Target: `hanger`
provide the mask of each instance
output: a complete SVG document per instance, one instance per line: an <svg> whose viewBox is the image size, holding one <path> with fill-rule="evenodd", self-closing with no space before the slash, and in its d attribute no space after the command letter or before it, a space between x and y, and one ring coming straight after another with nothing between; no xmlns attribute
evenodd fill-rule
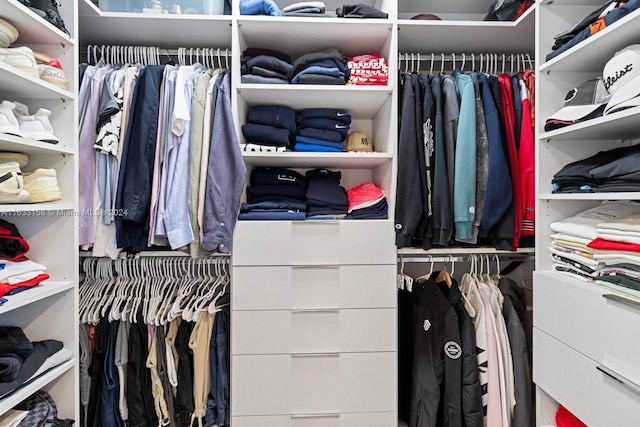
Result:
<svg viewBox="0 0 640 427"><path fill-rule="evenodd" d="M417 53L417 72L419 75L420 71L420 66L421 60L420 53Z"/></svg>
<svg viewBox="0 0 640 427"><path fill-rule="evenodd" d="M453 285L452 276L454 272L454 259L450 254L449 258L452 264L452 270L450 274L447 270L442 270L435 279L436 282L445 282L449 288Z"/></svg>
<svg viewBox="0 0 640 427"><path fill-rule="evenodd" d="M444 69L445 57L444 53L441 53L441 67L440 74L444 74Z"/></svg>
<svg viewBox="0 0 640 427"><path fill-rule="evenodd" d="M434 58L434 53L431 53L430 70L429 74L432 75L433 75Z"/></svg>
<svg viewBox="0 0 640 427"><path fill-rule="evenodd" d="M454 53L451 54L452 62L452 70L455 70L456 68L456 57Z"/></svg>
<svg viewBox="0 0 640 427"><path fill-rule="evenodd" d="M526 54L526 57L529 63L529 69L534 70L535 68L535 67L531 58L529 54Z"/></svg>
<svg viewBox="0 0 640 427"><path fill-rule="evenodd" d="M466 62L466 54L463 53L463 55L461 67L460 72L464 71L464 69Z"/></svg>
<svg viewBox="0 0 640 427"><path fill-rule="evenodd" d="M407 290L411 292L414 280L411 276L405 274L404 269L404 258L401 258L401 266L399 274L397 275L397 279L398 289L403 289Z"/></svg>

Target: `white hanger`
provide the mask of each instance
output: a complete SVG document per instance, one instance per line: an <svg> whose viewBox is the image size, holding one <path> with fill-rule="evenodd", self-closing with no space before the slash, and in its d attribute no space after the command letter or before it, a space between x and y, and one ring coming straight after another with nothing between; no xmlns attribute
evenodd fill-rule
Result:
<svg viewBox="0 0 640 427"><path fill-rule="evenodd" d="M420 72L420 66L421 60L420 53L417 53L417 70L416 70L419 75Z"/></svg>
<svg viewBox="0 0 640 427"><path fill-rule="evenodd" d="M433 75L434 58L434 53L431 53L430 70L429 74L432 75Z"/></svg>
<svg viewBox="0 0 640 427"><path fill-rule="evenodd" d="M456 58L455 53L453 53L451 54L452 62L452 70L455 70L456 68Z"/></svg>
<svg viewBox="0 0 640 427"><path fill-rule="evenodd" d="M441 67L440 74L442 74L444 73L444 69L445 57L444 53L441 53Z"/></svg>
<svg viewBox="0 0 640 427"><path fill-rule="evenodd" d="M531 58L529 54L526 54L526 57L529 63L529 66L532 71L533 69L534 71L535 67Z"/></svg>
<svg viewBox="0 0 640 427"><path fill-rule="evenodd" d="M461 67L460 72L464 71L464 69L466 62L466 55L464 52L463 55Z"/></svg>

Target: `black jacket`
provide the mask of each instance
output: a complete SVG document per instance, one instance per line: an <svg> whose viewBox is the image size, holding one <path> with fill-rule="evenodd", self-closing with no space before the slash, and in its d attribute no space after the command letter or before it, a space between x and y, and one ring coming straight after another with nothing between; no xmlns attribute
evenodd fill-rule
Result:
<svg viewBox="0 0 640 427"><path fill-rule="evenodd" d="M507 328L507 332L511 348L514 372L515 394L516 404L511 424L512 427L532 427L532 409L531 400L532 386L529 365L526 334L523 328L526 308L526 301L524 291L511 279L507 277L500 277L498 288L504 297L503 308L503 315Z"/></svg>
<svg viewBox="0 0 640 427"><path fill-rule="evenodd" d="M414 349L412 386L409 427L462 427L461 394L461 380L462 354L457 315L435 282L422 279L413 284L414 320Z"/></svg>
<svg viewBox="0 0 640 427"><path fill-rule="evenodd" d="M438 282L439 287L457 314L462 351L461 383L462 397L462 410L463 422L465 427L484 427L484 421L482 399L482 392L480 383L476 349L476 333L472 319L466 310L462 299L462 295L457 282L452 278L452 284L450 288L446 282ZM438 277L439 272L434 272L431 277L435 279Z"/></svg>

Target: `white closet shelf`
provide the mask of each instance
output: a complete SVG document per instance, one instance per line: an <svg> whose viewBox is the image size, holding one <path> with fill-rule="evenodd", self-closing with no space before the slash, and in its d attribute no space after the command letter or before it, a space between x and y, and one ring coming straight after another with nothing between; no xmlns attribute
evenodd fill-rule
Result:
<svg viewBox="0 0 640 427"><path fill-rule="evenodd" d="M75 216L75 203L55 202L47 202L45 203L23 204L0 204L0 214L3 216L11 215L22 216L36 217L40 216L49 217L55 216L59 214L62 216Z"/></svg>
<svg viewBox="0 0 640 427"><path fill-rule="evenodd" d="M539 0L537 5L542 5L547 7L550 6L593 6L596 8L602 6L603 2L600 0Z"/></svg>
<svg viewBox="0 0 640 427"><path fill-rule="evenodd" d="M0 415L5 413L34 393L63 375L73 367L75 363L75 360L70 360L58 366L53 368L44 374L40 376L28 385L20 389L13 394L5 398L0 400Z"/></svg>
<svg viewBox="0 0 640 427"><path fill-rule="evenodd" d="M313 153L299 152L263 153L243 152L243 158L246 164L256 167L274 167L307 168L319 167L330 168L365 169L375 168L394 158L392 153L354 153L350 152L334 153Z"/></svg>
<svg viewBox="0 0 640 427"><path fill-rule="evenodd" d="M38 301L64 292L73 289L76 283L72 281L63 281L59 282L53 281L45 281L40 284L14 295L4 296L9 300L4 305L0 306L0 315L6 314L14 310Z"/></svg>
<svg viewBox="0 0 640 427"><path fill-rule="evenodd" d="M100 45L119 45L156 46L164 48L192 47L231 48L231 24L232 20L230 15L191 15L164 14L158 15L135 13L105 12L101 11L88 0L79 0L80 29L83 45L95 44ZM215 41L214 45L208 46L203 46L203 40L210 40ZM166 37L168 33L172 33L170 37Z"/></svg>
<svg viewBox="0 0 640 427"><path fill-rule="evenodd" d="M398 3L398 13L410 13L414 14L425 13L434 13L439 16L445 13L466 13L485 14L489 8L492 2L490 0L453 2L449 0L431 0L427 3L423 0L404 0Z"/></svg>
<svg viewBox="0 0 640 427"><path fill-rule="evenodd" d="M634 108L625 110L609 115L582 122L549 132L541 133L539 137L541 141L545 140L549 141L562 140L612 140L637 138L640 133L638 126L640 119L640 108Z"/></svg>
<svg viewBox="0 0 640 427"><path fill-rule="evenodd" d="M0 0L0 9L2 17L13 25L19 31L19 37L15 45L52 44L72 45L76 42L62 31L39 16L34 12L22 4L17 0Z"/></svg>
<svg viewBox="0 0 640 427"><path fill-rule="evenodd" d="M241 48L250 47L276 48L289 54L293 60L301 55L329 47L335 47L348 56L353 56L365 54L382 54L388 60L388 50L385 51L393 26L392 21L381 19L310 18L257 16L241 16L238 20Z"/></svg>
<svg viewBox="0 0 640 427"><path fill-rule="evenodd" d="M74 148L60 144L53 144L5 134L0 133L0 151L11 151L29 154L51 153L74 154Z"/></svg>
<svg viewBox="0 0 640 427"><path fill-rule="evenodd" d="M638 42L638 28L640 24L640 10L636 10L623 18L554 58L546 62L539 67L539 73L564 72L575 72L576 70L601 73L608 60L619 50L631 44ZM544 56L549 52L543 52Z"/></svg>
<svg viewBox="0 0 640 427"><path fill-rule="evenodd" d="M70 91L61 89L52 84L33 76L27 74L18 69L0 61L0 87L2 87L2 99L10 100L17 99L26 99L71 100L75 97Z"/></svg>
<svg viewBox="0 0 640 427"><path fill-rule="evenodd" d="M423 20L411 20L407 19L398 21L398 48L400 52L437 53L441 52L468 53L519 53L524 54L529 53L533 58L535 50L535 42L528 35L534 32L535 24L535 7L530 7L516 22L477 21ZM460 51L460 44L464 45L464 52ZM491 40L491 44L487 46L487 40Z"/></svg>
<svg viewBox="0 0 640 427"><path fill-rule="evenodd" d="M574 201L583 200L640 200L640 192L606 192L604 193L541 193L537 196L539 200L563 200L567 201L576 200Z"/></svg>
<svg viewBox="0 0 640 427"><path fill-rule="evenodd" d="M249 106L265 104L272 104L285 105L295 109L317 108L318 107L343 109L349 111L353 119L371 119L390 97L393 92L392 86L351 86L301 85L293 84L287 85L239 84L237 90L239 95ZM392 75L389 80L393 80Z"/></svg>

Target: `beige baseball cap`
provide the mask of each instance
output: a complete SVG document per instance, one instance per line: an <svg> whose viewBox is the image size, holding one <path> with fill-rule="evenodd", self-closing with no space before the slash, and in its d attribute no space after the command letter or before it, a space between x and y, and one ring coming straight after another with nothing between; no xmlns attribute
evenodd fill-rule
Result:
<svg viewBox="0 0 640 427"><path fill-rule="evenodd" d="M345 151L369 152L373 152L373 142L365 133L361 132L353 132L348 135Z"/></svg>

